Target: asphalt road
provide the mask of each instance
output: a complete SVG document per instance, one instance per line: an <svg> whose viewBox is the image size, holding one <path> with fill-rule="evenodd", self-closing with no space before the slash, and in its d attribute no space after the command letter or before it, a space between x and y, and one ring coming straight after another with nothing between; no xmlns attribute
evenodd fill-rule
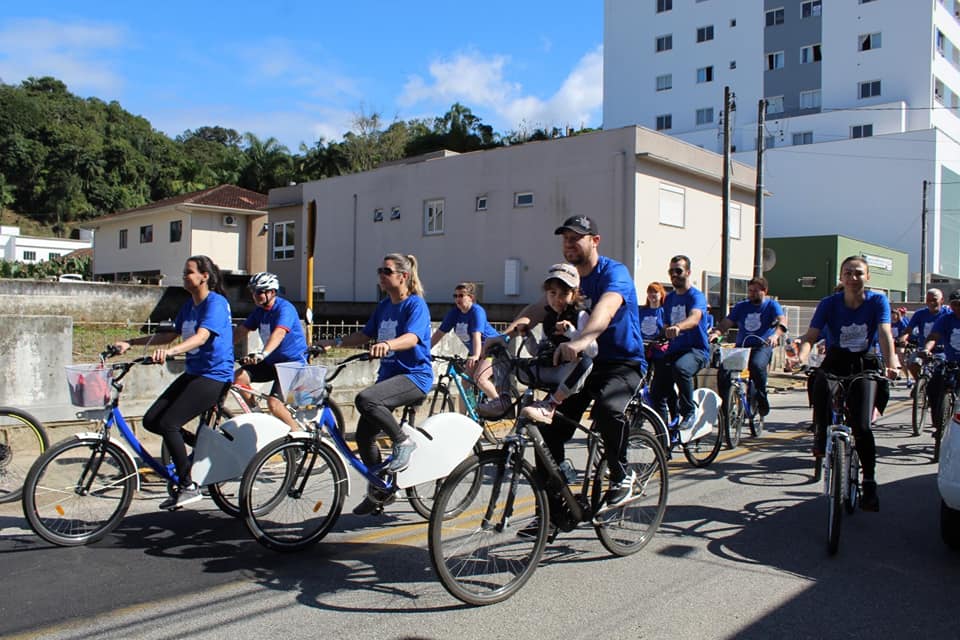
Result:
<svg viewBox="0 0 960 640"><path fill-rule="evenodd" d="M930 435L910 438L904 390L896 390L890 412L877 425L881 513L858 513L844 520L840 554L829 558L825 548L825 506L811 475L810 438L801 423L810 418L801 391L776 394L766 436L722 455L709 469L692 469L679 453L671 464L669 508L661 531L645 550L628 558L611 558L588 526L560 536L547 550L540 568L520 593L504 603L484 608L470 608L449 596L433 575L426 547L426 525L404 502L395 503L384 518L354 517L348 510L360 497L356 489L334 531L314 548L296 555L273 554L248 538L243 525L219 513L211 503L172 514L155 509L162 496L159 486L144 493L113 536L86 548L54 548L30 533L17 505L0 505L0 552L5 579L0 605L0 635L5 637L78 638L230 638L246 637L413 638L687 638L960 637L956 598L960 590L960 556L941 544L938 531L939 504Z"/></svg>

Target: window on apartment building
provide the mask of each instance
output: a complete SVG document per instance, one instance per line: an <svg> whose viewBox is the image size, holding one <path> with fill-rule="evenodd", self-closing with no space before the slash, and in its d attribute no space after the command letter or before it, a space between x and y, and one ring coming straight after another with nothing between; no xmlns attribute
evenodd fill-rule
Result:
<svg viewBox="0 0 960 640"><path fill-rule="evenodd" d="M857 125L851 126L850 133L850 137L855 139L856 138L871 137L873 134L873 128L872 124L863 124L861 125Z"/></svg>
<svg viewBox="0 0 960 640"><path fill-rule="evenodd" d="M813 144L813 131L808 131L806 132L801 132L792 134L793 145L798 145Z"/></svg>
<svg viewBox="0 0 960 640"><path fill-rule="evenodd" d="M424 201L424 235L435 235L444 233L444 209L445 201L442 199L433 199Z"/></svg>
<svg viewBox="0 0 960 640"><path fill-rule="evenodd" d="M779 25L784 23L784 8L780 8L769 10L765 12L766 22L766 26L772 26Z"/></svg>
<svg viewBox="0 0 960 640"><path fill-rule="evenodd" d="M876 80L874 81L858 82L858 90L859 98L862 99L873 97L881 96L881 80Z"/></svg>
<svg viewBox="0 0 960 640"><path fill-rule="evenodd" d="M801 18L820 17L822 11L821 0L812 0L801 3Z"/></svg>
<svg viewBox="0 0 960 640"><path fill-rule="evenodd" d="M661 184L659 188L659 223L670 226L679 227L685 227L685 193L684 189L670 185L665 184Z"/></svg>
<svg viewBox="0 0 960 640"><path fill-rule="evenodd" d="M126 249L128 245L128 229L120 229L118 235L118 249Z"/></svg>
<svg viewBox="0 0 960 640"><path fill-rule="evenodd" d="M295 223L292 221L274 223L273 228L273 243L272 252L274 260L292 260L295 256Z"/></svg>
<svg viewBox="0 0 960 640"><path fill-rule="evenodd" d="M531 207L534 205L534 194L531 192L519 192L514 194L514 208Z"/></svg>
<svg viewBox="0 0 960 640"><path fill-rule="evenodd" d="M862 34L858 36L858 51L866 51L881 48L882 44L881 32L875 32L877 33Z"/></svg>
<svg viewBox="0 0 960 640"><path fill-rule="evenodd" d="M764 137L764 148L768 149L776 147L776 135L769 135Z"/></svg>
<svg viewBox="0 0 960 640"><path fill-rule="evenodd" d="M672 128L672 114L664 114L656 116L656 123L655 127L657 131L668 130Z"/></svg>
<svg viewBox="0 0 960 640"><path fill-rule="evenodd" d="M665 74L656 77L656 91L664 91L672 89L672 74Z"/></svg>
<svg viewBox="0 0 960 640"><path fill-rule="evenodd" d="M729 22L729 24L730 28L734 28L737 26L737 22L736 18L731 18Z"/></svg>
<svg viewBox="0 0 960 640"><path fill-rule="evenodd" d="M697 71L697 83L704 83L713 81L713 66L706 66L708 67L699 68Z"/></svg>
<svg viewBox="0 0 960 640"><path fill-rule="evenodd" d="M869 3L875 1L873 0L858 0L858 3L861 4Z"/></svg>
<svg viewBox="0 0 960 640"><path fill-rule="evenodd" d="M656 12L659 13L666 12L672 10L673 6L673 0L656 0Z"/></svg>
<svg viewBox="0 0 960 640"><path fill-rule="evenodd" d="M766 112L768 115L773 114L780 114L784 112L784 96L773 96L766 98L767 103Z"/></svg>
<svg viewBox="0 0 960 640"><path fill-rule="evenodd" d="M399 220L401 217L401 209L398 207L392 207L390 214L390 220Z"/></svg>
<svg viewBox="0 0 960 640"><path fill-rule="evenodd" d="M821 90L817 90L801 91L799 95L800 105L800 109L819 109L821 106Z"/></svg>
<svg viewBox="0 0 960 640"><path fill-rule="evenodd" d="M822 58L821 55L821 44L816 44L812 45L804 46L800 48L800 64L807 64L815 62L820 62Z"/></svg>
<svg viewBox="0 0 960 640"><path fill-rule="evenodd" d="M659 36L656 39L656 52L661 52L668 51L672 49L672 34L665 35Z"/></svg>
<svg viewBox="0 0 960 640"><path fill-rule="evenodd" d="M175 220L170 222L169 233L169 239L170 243L177 243L181 241L182 235L182 220Z"/></svg>
<svg viewBox="0 0 960 640"><path fill-rule="evenodd" d="M477 196L475 200L475 211L487 211L487 196Z"/></svg>
<svg viewBox="0 0 960 640"><path fill-rule="evenodd" d="M729 63L729 69L733 70L737 68L737 64L735 60L731 60Z"/></svg>
<svg viewBox="0 0 960 640"><path fill-rule="evenodd" d="M696 41L699 43L714 40L714 29L713 25L708 25L697 29Z"/></svg>
<svg viewBox="0 0 960 640"><path fill-rule="evenodd" d="M382 222L384 218L384 212L382 208L375 208L373 211L373 222Z"/></svg>
<svg viewBox="0 0 960 640"><path fill-rule="evenodd" d="M153 224L141 226L139 230L140 238L140 244L145 244L153 242Z"/></svg>
<svg viewBox="0 0 960 640"><path fill-rule="evenodd" d="M37 257L36 251L32 251L28 250L23 252L23 261L36 261Z"/></svg>
<svg viewBox="0 0 960 640"><path fill-rule="evenodd" d="M728 234L731 239L741 239L742 211L741 205L737 204L729 204L728 227Z"/></svg>
<svg viewBox="0 0 960 640"><path fill-rule="evenodd" d="M944 83L939 79L935 77L934 92L934 99L938 102L942 104L944 103L945 87Z"/></svg>
<svg viewBox="0 0 960 640"><path fill-rule="evenodd" d="M942 55L944 52L944 45L945 37L943 33L938 28L935 35L935 42L937 51Z"/></svg>
<svg viewBox="0 0 960 640"><path fill-rule="evenodd" d="M784 67L785 56L783 51L779 51L766 54L766 66L767 70L773 70L780 69Z"/></svg>
<svg viewBox="0 0 960 640"><path fill-rule="evenodd" d="M714 120L714 112L713 108L702 108L696 110L696 125L703 125L712 123Z"/></svg>

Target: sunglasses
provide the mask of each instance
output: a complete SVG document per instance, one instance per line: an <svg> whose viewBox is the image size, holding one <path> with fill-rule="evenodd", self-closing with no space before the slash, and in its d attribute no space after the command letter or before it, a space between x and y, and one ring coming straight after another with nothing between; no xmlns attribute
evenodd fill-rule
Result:
<svg viewBox="0 0 960 640"><path fill-rule="evenodd" d="M468 297L470 297L470 295L465 293L457 293L453 294L453 299L456 299Z"/></svg>
<svg viewBox="0 0 960 640"><path fill-rule="evenodd" d="M671 268L669 269L668 270L668 274L673 275L681 275L686 271L682 268Z"/></svg>
<svg viewBox="0 0 960 640"><path fill-rule="evenodd" d="M382 275L389 276L395 274L403 273L402 271L389 268L385 267L381 267L376 270L378 275Z"/></svg>

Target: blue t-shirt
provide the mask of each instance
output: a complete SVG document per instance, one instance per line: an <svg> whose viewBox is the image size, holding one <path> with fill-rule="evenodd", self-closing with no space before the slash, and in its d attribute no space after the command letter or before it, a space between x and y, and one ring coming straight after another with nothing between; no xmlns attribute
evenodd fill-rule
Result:
<svg viewBox="0 0 960 640"><path fill-rule="evenodd" d="M951 312L946 314L941 314L932 327L931 333L937 333L940 337L937 344L943 345L945 357L949 361L955 361L960 360L960 318Z"/></svg>
<svg viewBox="0 0 960 640"><path fill-rule="evenodd" d="M892 335L894 339L898 339L900 336L908 334L907 328L908 326L908 321L902 317L897 323L891 323L891 329Z"/></svg>
<svg viewBox="0 0 960 640"><path fill-rule="evenodd" d="M748 347L763 346L768 338L778 329L774 324L780 316L784 315L782 308L778 301L771 298L766 298L758 305L746 299L735 305L728 315L728 319L738 327L736 342L737 347ZM748 338L748 336L757 336L757 338Z"/></svg>
<svg viewBox="0 0 960 640"><path fill-rule="evenodd" d="M839 292L821 300L809 325L823 332L824 327L830 328L826 336L826 348L839 348L855 353L865 352L878 341L878 329L881 323L890 323L890 308L887 296L871 291L866 291L864 303L858 309L849 309L844 302L844 292Z"/></svg>
<svg viewBox="0 0 960 640"><path fill-rule="evenodd" d="M233 333L230 307L226 298L215 292L210 292L200 304L195 306L191 298L180 310L175 320L175 330L185 340L195 335L200 328L206 328L212 336L203 345L186 353L186 373L205 377L222 382L232 382L234 378L234 362Z"/></svg>
<svg viewBox="0 0 960 640"><path fill-rule="evenodd" d="M485 310L478 304L474 303L466 313L461 312L459 308L455 306L446 314L439 328L441 332L447 333L452 329L457 337L463 342L469 354L473 355L473 334L479 331L481 335L481 344L488 338L497 337L499 334L488 321Z"/></svg>
<svg viewBox="0 0 960 640"><path fill-rule="evenodd" d="M926 307L916 310L913 314L907 326L906 333L909 335L915 328L918 333L918 345L922 346L927 341L927 337L932 329L935 322L941 317L951 312L947 305L942 305L938 313L935 314Z"/></svg>
<svg viewBox="0 0 960 640"><path fill-rule="evenodd" d="M646 370L643 342L641 337L636 290L632 279L625 265L601 255L599 261L591 273L581 279L580 289L586 298L586 305L590 311L598 302L604 293L611 292L619 294L623 299L622 303L615 313L608 326L597 339L598 355L595 360L599 362L610 361L635 362L640 364L641 369Z"/></svg>
<svg viewBox="0 0 960 640"><path fill-rule="evenodd" d="M708 355L707 303L704 295L698 288L691 287L683 294L679 294L675 291L668 294L663 305L663 316L665 325L670 326L675 325L685 320L694 309L699 309L702 315L699 323L695 328L683 331L675 338L671 340L667 351L668 355L685 353L693 350L701 351L704 357Z"/></svg>
<svg viewBox="0 0 960 640"><path fill-rule="evenodd" d="M277 297L269 310L258 307L253 312L243 323L246 328L252 330L258 330L262 342L265 346L270 336L277 327L284 327L288 331L279 345L264 361L271 364L279 362L306 362L307 345L302 326L295 308L290 302L284 299Z"/></svg>
<svg viewBox="0 0 960 640"><path fill-rule="evenodd" d="M434 376L430 357L430 340L431 332L429 310L422 296L412 295L394 305L388 296L379 302L373 314L364 327L363 333L376 341L390 340L411 332L417 336L418 341L415 347L400 352L390 351L387 356L381 359L377 382L399 375L406 375L423 393L428 393L432 386Z"/></svg>
<svg viewBox="0 0 960 640"><path fill-rule="evenodd" d="M643 306L638 309L640 324L641 337L645 341L655 340L662 336L664 327L663 318L663 311L662 307L652 308L648 306ZM656 349L651 352L653 359L659 359L663 357L664 352L660 350Z"/></svg>

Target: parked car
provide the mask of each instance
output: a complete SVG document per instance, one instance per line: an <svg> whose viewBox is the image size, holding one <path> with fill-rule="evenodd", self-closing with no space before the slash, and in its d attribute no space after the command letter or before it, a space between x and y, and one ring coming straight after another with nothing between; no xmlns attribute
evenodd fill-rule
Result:
<svg viewBox="0 0 960 640"><path fill-rule="evenodd" d="M941 498L941 516L940 525L942 540L953 549L960 549L960 423L955 416L946 426L941 442L938 477L938 487Z"/></svg>
<svg viewBox="0 0 960 640"><path fill-rule="evenodd" d="M72 282L83 281L83 277L81 274L71 273L67 273L59 276L58 281L63 282Z"/></svg>

